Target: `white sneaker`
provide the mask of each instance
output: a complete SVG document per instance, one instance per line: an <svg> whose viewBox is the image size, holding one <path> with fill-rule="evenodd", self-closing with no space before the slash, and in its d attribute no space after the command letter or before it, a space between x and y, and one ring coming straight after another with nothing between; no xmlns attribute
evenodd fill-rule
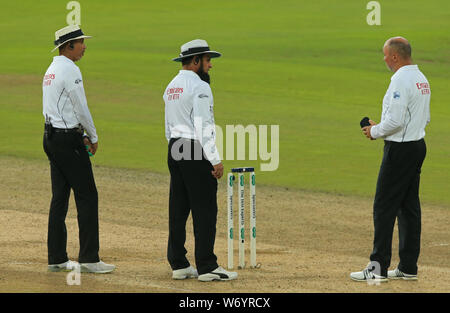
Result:
<svg viewBox="0 0 450 313"><path fill-rule="evenodd" d="M58 264L54 264L48 265L48 271L53 272L61 272L61 271L65 272L69 272L75 269L80 266L79 263L69 260L65 262Z"/></svg>
<svg viewBox="0 0 450 313"><path fill-rule="evenodd" d="M374 283L381 282L386 282L388 281L387 277L375 274L371 269L367 268L362 271L358 272L353 272L350 274L350 278L355 281L363 281L376 282Z"/></svg>
<svg viewBox="0 0 450 313"><path fill-rule="evenodd" d="M98 261L100 262L92 263L81 263L80 265L82 274L83 273L109 273L115 270L115 265L109 264L104 263L103 261Z"/></svg>
<svg viewBox="0 0 450 313"><path fill-rule="evenodd" d="M418 279L417 275L409 274L404 273L397 268L396 269L389 271L388 272L388 278L391 279L396 279L413 280L418 280Z"/></svg>
<svg viewBox="0 0 450 313"><path fill-rule="evenodd" d="M231 272L227 271L221 267L219 265L219 267L212 271L198 276L198 280L206 282L211 281L225 281L232 280L236 279L238 275L237 272Z"/></svg>
<svg viewBox="0 0 450 313"><path fill-rule="evenodd" d="M198 277L198 273L196 269L191 266L182 269L174 270L172 275L172 279L178 280L182 280L188 278L196 278Z"/></svg>

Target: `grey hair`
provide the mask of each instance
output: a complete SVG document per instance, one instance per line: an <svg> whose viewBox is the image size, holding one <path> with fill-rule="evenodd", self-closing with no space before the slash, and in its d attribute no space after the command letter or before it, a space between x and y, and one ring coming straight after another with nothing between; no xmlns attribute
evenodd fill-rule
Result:
<svg viewBox="0 0 450 313"><path fill-rule="evenodd" d="M406 42L402 40L392 39L388 44L389 50L394 51L399 54L400 58L407 59L411 58L411 51L412 53L411 45L406 40Z"/></svg>

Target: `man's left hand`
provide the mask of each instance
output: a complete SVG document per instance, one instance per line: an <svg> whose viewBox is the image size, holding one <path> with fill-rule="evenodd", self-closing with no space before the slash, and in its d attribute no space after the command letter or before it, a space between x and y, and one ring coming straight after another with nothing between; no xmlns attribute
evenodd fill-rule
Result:
<svg viewBox="0 0 450 313"><path fill-rule="evenodd" d="M220 163L218 164L213 166L214 170L212 171L211 172L213 176L217 179L219 179L221 178L223 174L224 168L222 163Z"/></svg>
<svg viewBox="0 0 450 313"><path fill-rule="evenodd" d="M83 142L86 147L87 145L87 149L93 156L96 152L97 148L97 142L96 144L92 144L92 143L89 138L90 137L85 136L83 139Z"/></svg>

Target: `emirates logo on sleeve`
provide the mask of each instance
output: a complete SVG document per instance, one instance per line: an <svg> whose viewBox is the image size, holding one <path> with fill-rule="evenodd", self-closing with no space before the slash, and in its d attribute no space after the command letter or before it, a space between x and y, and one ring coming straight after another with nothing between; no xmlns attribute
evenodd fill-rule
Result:
<svg viewBox="0 0 450 313"><path fill-rule="evenodd" d="M426 94L430 94L430 88L428 83L416 83L417 88L421 91L422 95Z"/></svg>

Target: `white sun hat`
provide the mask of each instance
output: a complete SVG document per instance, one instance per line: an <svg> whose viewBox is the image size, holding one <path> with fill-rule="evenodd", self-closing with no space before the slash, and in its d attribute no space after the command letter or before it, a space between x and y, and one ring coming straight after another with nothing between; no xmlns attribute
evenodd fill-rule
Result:
<svg viewBox="0 0 450 313"><path fill-rule="evenodd" d="M195 55L208 53L211 57L212 58L220 57L221 55L222 54L216 51L211 51L206 41L201 39L196 39L191 41L190 41L182 45L180 50L181 50L179 57L173 59L173 61L177 61L178 62L182 61L182 59Z"/></svg>
<svg viewBox="0 0 450 313"><path fill-rule="evenodd" d="M55 32L55 39L54 43L55 47L51 52L55 51L56 49L65 43L69 41L74 40L85 38L92 38L92 36L88 36L84 35L84 34L80 28L79 25L69 25Z"/></svg>

